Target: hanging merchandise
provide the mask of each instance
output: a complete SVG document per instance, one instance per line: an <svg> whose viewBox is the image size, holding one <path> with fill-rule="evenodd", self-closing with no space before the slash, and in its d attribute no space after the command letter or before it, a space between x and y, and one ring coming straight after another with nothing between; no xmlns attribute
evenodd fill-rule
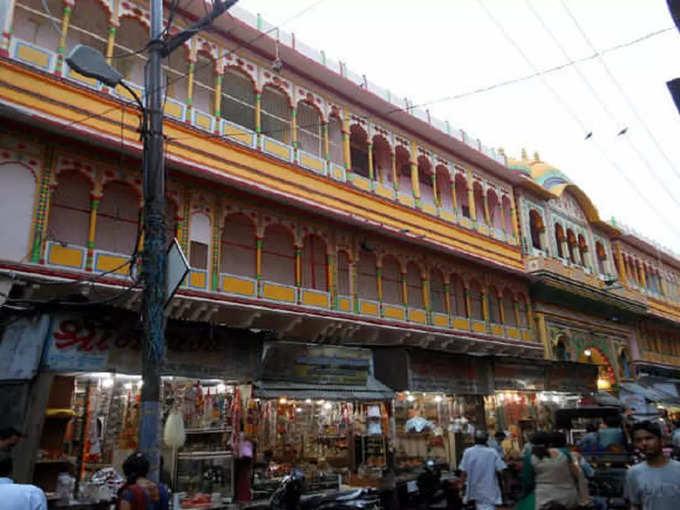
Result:
<svg viewBox="0 0 680 510"><path fill-rule="evenodd" d="M186 438L184 423L184 421L181 414L177 408L173 406L166 420L163 437L165 444L173 448L180 448L185 444Z"/></svg>

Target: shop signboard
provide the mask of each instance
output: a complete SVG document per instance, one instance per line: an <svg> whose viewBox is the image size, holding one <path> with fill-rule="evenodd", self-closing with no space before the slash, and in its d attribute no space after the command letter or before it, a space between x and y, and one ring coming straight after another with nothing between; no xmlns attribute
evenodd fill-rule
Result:
<svg viewBox="0 0 680 510"><path fill-rule="evenodd" d="M552 362L546 369L546 385L545 390L550 391L566 392L573 393L588 394L597 390L598 367L594 365L572 362Z"/></svg>
<svg viewBox="0 0 680 510"><path fill-rule="evenodd" d="M104 317L74 313L55 315L49 333L43 362L47 369L54 371L111 371L130 374L141 374L142 332L138 325L137 316L133 314L116 314ZM213 377L236 381L251 380L254 376L260 349L260 340L255 336L225 328L213 327L205 324L170 322L166 329L166 350L162 371L165 375L208 378Z"/></svg>
<svg viewBox="0 0 680 510"><path fill-rule="evenodd" d="M546 373L545 366L535 360L533 364L528 363L515 360L503 360L495 359L493 365L494 389L501 391L545 391Z"/></svg>
<svg viewBox="0 0 680 510"><path fill-rule="evenodd" d="M280 381L293 382L313 385L346 386L366 386L371 369L372 352L368 349L284 342L266 344L263 351L261 381Z"/></svg>
<svg viewBox="0 0 680 510"><path fill-rule="evenodd" d="M489 359L479 357L426 352L413 350L409 352L409 389L413 391L434 392L462 395L487 395L494 392L491 361Z"/></svg>

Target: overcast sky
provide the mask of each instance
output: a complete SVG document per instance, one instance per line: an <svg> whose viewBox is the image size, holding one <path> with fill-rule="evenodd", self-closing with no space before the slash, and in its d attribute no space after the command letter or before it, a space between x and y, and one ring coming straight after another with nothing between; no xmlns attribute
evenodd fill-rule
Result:
<svg viewBox="0 0 680 510"><path fill-rule="evenodd" d="M663 0L316 0L240 0L239 6L262 16L267 21L286 30L295 33L298 40L325 51L328 57L343 61L352 70L416 104L427 103L431 114L481 139L486 146L504 148L510 157L519 158L522 147L532 156L537 150L542 160L560 169L591 197L604 220L613 217L680 254L680 118L665 85L668 80L680 76L680 38ZM673 29L568 68L455 100L433 101L493 85L594 55L590 43L600 52L673 26ZM309 11L290 19L312 5ZM577 27L564 5L578 22ZM617 136L626 127L628 133Z"/></svg>

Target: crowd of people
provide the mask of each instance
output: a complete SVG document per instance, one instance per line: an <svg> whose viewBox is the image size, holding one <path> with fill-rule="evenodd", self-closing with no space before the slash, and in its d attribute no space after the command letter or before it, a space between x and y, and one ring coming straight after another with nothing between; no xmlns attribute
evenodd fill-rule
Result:
<svg viewBox="0 0 680 510"><path fill-rule="evenodd" d="M520 462L520 479L522 489L514 510L551 510L606 509L606 500L590 495L588 480L594 473L593 469L578 452L568 448L565 434L561 432L537 432L532 435L523 452ZM629 436L633 447L644 460L630 467L626 473L623 495L632 510L676 510L680 508L680 462L664 453L664 432L658 423L649 421L631 423L628 431L610 420L601 427L588 426L586 434L575 445L582 451L603 447L616 449ZM466 483L464 502L478 510L491 510L503 504L511 506L505 486L506 474L514 460L503 445L505 434L497 432L491 439L485 431L478 431L475 436L475 445L465 450L460 466ZM680 451L680 423L676 423L672 438L675 458Z"/></svg>

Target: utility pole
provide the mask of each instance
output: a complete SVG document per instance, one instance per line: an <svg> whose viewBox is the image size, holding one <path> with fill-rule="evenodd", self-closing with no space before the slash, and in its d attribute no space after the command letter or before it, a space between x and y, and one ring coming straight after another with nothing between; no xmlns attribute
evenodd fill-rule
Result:
<svg viewBox="0 0 680 510"><path fill-rule="evenodd" d="M159 480L161 414L160 397L161 383L160 374L165 352L165 324L164 307L166 299L166 274L167 268L166 251L164 141L163 132L163 114L164 90L162 72L162 59L232 6L238 0L215 0L211 11L189 28L170 38L163 39L163 0L151 0L151 17L148 71L145 79L147 130L144 134L143 181L144 209L143 213L144 229L144 246L142 258L142 275L144 283L142 310L143 331L142 380L139 432L139 448L149 459L151 467L148 478L155 482Z"/></svg>

